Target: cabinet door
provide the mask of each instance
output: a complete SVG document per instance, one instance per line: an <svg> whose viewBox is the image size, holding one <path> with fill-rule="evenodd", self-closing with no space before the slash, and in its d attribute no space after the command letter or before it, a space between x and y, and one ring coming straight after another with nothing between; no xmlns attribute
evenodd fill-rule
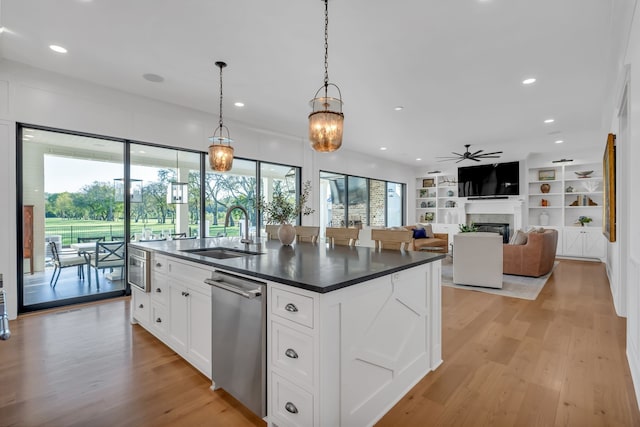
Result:
<svg viewBox="0 0 640 427"><path fill-rule="evenodd" d="M150 313L151 313L150 306L150 299L149 294L132 287L131 293L132 319L132 323L138 322L146 327L149 325Z"/></svg>
<svg viewBox="0 0 640 427"><path fill-rule="evenodd" d="M584 250L584 256L588 257L599 258L605 258L605 241L604 237L599 229L590 229L592 228L583 230L584 242L583 248Z"/></svg>
<svg viewBox="0 0 640 427"><path fill-rule="evenodd" d="M567 227L564 231L563 241L564 243L564 248L563 255L568 256L583 256L583 231L579 228L571 228Z"/></svg>
<svg viewBox="0 0 640 427"><path fill-rule="evenodd" d="M187 352L188 332L188 292L187 288L174 281L170 281L169 286L169 318L168 339L172 347L179 353L184 356Z"/></svg>
<svg viewBox="0 0 640 427"><path fill-rule="evenodd" d="M211 321L211 297L200 292L192 288L188 288L187 293L188 309L188 338L187 342L189 357L192 363L211 376L211 332L212 328Z"/></svg>

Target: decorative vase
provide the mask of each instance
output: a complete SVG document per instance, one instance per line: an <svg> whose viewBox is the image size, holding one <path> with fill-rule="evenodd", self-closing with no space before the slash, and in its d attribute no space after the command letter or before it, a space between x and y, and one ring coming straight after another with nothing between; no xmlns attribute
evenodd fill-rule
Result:
<svg viewBox="0 0 640 427"><path fill-rule="evenodd" d="M540 186L541 193L547 193L549 192L551 188L550 184L544 183Z"/></svg>
<svg viewBox="0 0 640 427"><path fill-rule="evenodd" d="M451 197L455 194L454 193L452 190L449 190L447 193L448 196Z"/></svg>
<svg viewBox="0 0 640 427"><path fill-rule="evenodd" d="M549 223L549 217L548 213L543 211L539 216L539 222L541 226L547 226Z"/></svg>
<svg viewBox="0 0 640 427"><path fill-rule="evenodd" d="M279 226L278 231L278 237L282 245L291 245L295 239L296 234L294 226L290 224L286 223Z"/></svg>

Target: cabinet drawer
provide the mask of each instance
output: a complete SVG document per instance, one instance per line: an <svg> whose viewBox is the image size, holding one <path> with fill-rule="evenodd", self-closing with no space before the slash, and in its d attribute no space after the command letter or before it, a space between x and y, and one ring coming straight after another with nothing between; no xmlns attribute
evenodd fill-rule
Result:
<svg viewBox="0 0 640 427"><path fill-rule="evenodd" d="M271 362L273 366L280 369L281 373L294 382L312 387L314 383L313 372L314 374L314 344L313 337L299 332L277 322L271 322L271 331L270 331L272 343L271 350Z"/></svg>
<svg viewBox="0 0 640 427"><path fill-rule="evenodd" d="M296 426L312 426L314 421L313 406L313 395L296 386L275 374L272 374L272 388L271 413L288 424Z"/></svg>
<svg viewBox="0 0 640 427"><path fill-rule="evenodd" d="M197 290L204 293L209 296L211 295L211 288L209 284L204 283L205 279L212 278L212 270L198 267L193 265L179 262L171 259L169 270L170 277L182 284L186 286L192 287Z"/></svg>
<svg viewBox="0 0 640 427"><path fill-rule="evenodd" d="M169 270L168 266L169 264L168 258L154 253L153 256L151 270L165 276Z"/></svg>
<svg viewBox="0 0 640 427"><path fill-rule="evenodd" d="M150 301L149 294L138 290L132 287L132 299L131 303L133 308L133 318L140 323L144 325L148 325L150 317Z"/></svg>
<svg viewBox="0 0 640 427"><path fill-rule="evenodd" d="M272 292L271 313L310 328L314 328L313 321L313 298L296 293L274 288Z"/></svg>
<svg viewBox="0 0 640 427"><path fill-rule="evenodd" d="M159 274L159 273L154 271L152 274L151 288L150 291L151 298L155 301L160 303L166 305L168 300L168 286L167 279L166 275Z"/></svg>
<svg viewBox="0 0 640 427"><path fill-rule="evenodd" d="M164 306L152 302L151 307L151 321L150 319L151 328L157 333L162 336L166 335L168 328L169 318L166 310Z"/></svg>

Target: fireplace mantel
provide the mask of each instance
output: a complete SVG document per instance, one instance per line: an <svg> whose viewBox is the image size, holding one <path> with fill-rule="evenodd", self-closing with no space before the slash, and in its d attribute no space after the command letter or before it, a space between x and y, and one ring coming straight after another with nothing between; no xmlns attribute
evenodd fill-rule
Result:
<svg viewBox="0 0 640 427"><path fill-rule="evenodd" d="M513 230L517 230L522 228L523 220L523 212L524 200L512 198L514 199L482 199L476 200L460 199L459 204L458 218L466 218L470 214L480 214L489 215L493 214L500 215L513 215Z"/></svg>

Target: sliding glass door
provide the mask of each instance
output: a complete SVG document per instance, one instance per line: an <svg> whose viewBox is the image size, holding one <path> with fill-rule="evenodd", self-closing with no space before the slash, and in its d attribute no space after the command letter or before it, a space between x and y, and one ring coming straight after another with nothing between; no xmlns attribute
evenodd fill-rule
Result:
<svg viewBox="0 0 640 427"><path fill-rule="evenodd" d="M113 180L124 175L124 144L120 141L82 136L31 128L20 128L21 140L21 180L22 228L20 237L23 257L21 266L23 283L20 304L24 311L69 303L98 299L108 295L125 295L126 281L124 277L124 257L122 268L115 268L100 274L90 284L87 276L96 277L91 261L95 254L96 242L109 242L123 239L125 230L122 206L114 197Z"/></svg>

